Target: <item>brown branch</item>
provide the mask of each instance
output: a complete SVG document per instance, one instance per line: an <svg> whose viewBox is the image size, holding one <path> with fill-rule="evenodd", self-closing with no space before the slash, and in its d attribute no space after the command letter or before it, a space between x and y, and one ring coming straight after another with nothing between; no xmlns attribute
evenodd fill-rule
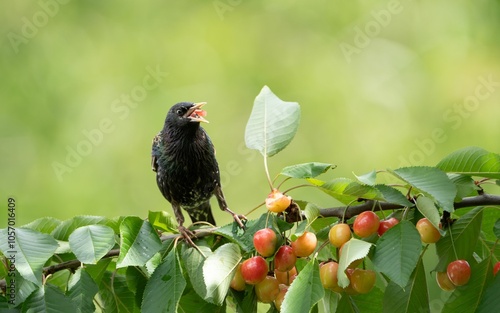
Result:
<svg viewBox="0 0 500 313"><path fill-rule="evenodd" d="M353 206L347 208L346 206L329 208L320 209L320 214L324 217L335 217L342 218L345 210L345 220L349 219L361 213L361 212L368 211L374 209L375 211L384 210L392 210L405 208L402 206L397 204L382 202L377 203L376 205L374 201L367 201L359 205ZM476 196L463 198L462 201L458 202L454 204L454 208L457 209L468 207L487 205L500 205L500 196L484 194Z"/></svg>

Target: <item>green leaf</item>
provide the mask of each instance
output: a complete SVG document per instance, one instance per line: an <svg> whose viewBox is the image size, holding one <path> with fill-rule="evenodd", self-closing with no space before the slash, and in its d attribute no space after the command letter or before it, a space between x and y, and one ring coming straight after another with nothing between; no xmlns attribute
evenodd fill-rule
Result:
<svg viewBox="0 0 500 313"><path fill-rule="evenodd" d="M120 234L121 238L120 249L120 253L117 262L117 268L129 266L142 266L155 254L159 251L162 245L157 233L153 228L150 223L139 218L140 217L129 216L123 220L120 226Z"/></svg>
<svg viewBox="0 0 500 313"><path fill-rule="evenodd" d="M235 303L237 313L253 313L257 312L257 299L254 286L247 285L246 289L244 291L240 292L230 289L230 294L234 300L234 305Z"/></svg>
<svg viewBox="0 0 500 313"><path fill-rule="evenodd" d="M382 195L375 187L366 185L362 185L349 179L345 178L339 178L326 182L315 179L308 179L308 181L314 185L319 186L321 190L343 203L347 204L355 200L360 199L374 199L383 200Z"/></svg>
<svg viewBox="0 0 500 313"><path fill-rule="evenodd" d="M271 157L286 147L292 140L298 128L300 117L300 108L298 103L294 102L285 102L280 99L265 85L255 100L251 114L246 126L245 135L245 143L248 148L260 151L263 156Z"/></svg>
<svg viewBox="0 0 500 313"><path fill-rule="evenodd" d="M377 270L383 273L399 286L403 288L407 285L411 275L416 266L420 256L422 245L419 233L411 222L403 220L399 223L384 233L377 242L374 254L372 260Z"/></svg>
<svg viewBox="0 0 500 313"><path fill-rule="evenodd" d="M500 275L496 275L494 278L492 283L488 285L485 291L478 308L476 313L483 313L500 312Z"/></svg>
<svg viewBox="0 0 500 313"><path fill-rule="evenodd" d="M356 178L362 183L367 185L371 185L371 186L375 185L377 172L374 170L370 172L359 176L353 173Z"/></svg>
<svg viewBox="0 0 500 313"><path fill-rule="evenodd" d="M69 237L69 243L72 250L80 262L84 263L95 264L112 249L115 243L114 236L114 231L110 227L102 225L87 225L89 226L78 227Z"/></svg>
<svg viewBox="0 0 500 313"><path fill-rule="evenodd" d="M449 263L457 259L471 259L475 247L480 233L483 214L483 207L476 207L460 218L453 224L447 235L441 238L436 244L436 250L439 260L435 270L439 272L444 272ZM453 249L452 240L454 244L455 250Z"/></svg>
<svg viewBox="0 0 500 313"><path fill-rule="evenodd" d="M203 265L203 275L207 291L205 300L215 304L221 305L225 298L232 278L237 266L242 259L239 248L235 243L228 243L219 247L212 255L208 256Z"/></svg>
<svg viewBox="0 0 500 313"><path fill-rule="evenodd" d="M337 307L339 300L339 294L329 289L325 289L325 294L323 298L322 297L321 305L323 309L323 312L336 312Z"/></svg>
<svg viewBox="0 0 500 313"><path fill-rule="evenodd" d="M338 269L337 274L339 286L343 288L347 287L349 284L349 280L346 276L345 271L349 265L353 262L357 260L362 259L367 256L369 252L372 245L371 243L361 240L354 238L352 238L342 246L342 253L340 257Z"/></svg>
<svg viewBox="0 0 500 313"><path fill-rule="evenodd" d="M467 147L451 153L437 164L437 168L447 172L451 172L461 174L472 176L477 176L498 179L500 178L500 154L492 153L478 147Z"/></svg>
<svg viewBox="0 0 500 313"><path fill-rule="evenodd" d="M78 312L84 313L87 312L95 312L95 306L93 300L99 289L98 286L87 272L85 269L79 268L75 272L71 277L68 283L68 291L67 295L72 301L75 307L78 308Z"/></svg>
<svg viewBox="0 0 500 313"><path fill-rule="evenodd" d="M170 214L164 211L149 211L148 216L148 220L152 225L155 228L165 231L174 233L177 232L177 228L176 223Z"/></svg>
<svg viewBox="0 0 500 313"><path fill-rule="evenodd" d="M440 206L445 210L449 212L454 212L454 205L453 205L457 192L455 185L451 181L445 173L438 169L433 167L417 166L419 167L408 167L396 169L392 173L426 195L434 200Z"/></svg>
<svg viewBox="0 0 500 313"><path fill-rule="evenodd" d="M500 218L498 219L497 219L494 225L493 230L494 233L497 239L500 239Z"/></svg>
<svg viewBox="0 0 500 313"><path fill-rule="evenodd" d="M226 309L225 305L220 306L207 302L203 299L192 289L188 289L187 293L184 293L179 303L178 310L179 313L190 313L194 312L199 313L225 313Z"/></svg>
<svg viewBox="0 0 500 313"><path fill-rule="evenodd" d="M187 271L190 282L194 290L201 298L206 299L207 289L203 275L203 266L206 258L212 255L213 253L209 247L199 245L198 248L204 255L204 256L196 249L192 247L187 247L182 253L182 259L184 262L184 267Z"/></svg>
<svg viewBox="0 0 500 313"><path fill-rule="evenodd" d="M104 274L110 265L111 264L115 265L114 261L112 264L112 260L111 258L107 258L105 259L101 259L97 264L93 265L90 264L85 266L85 268L88 273L99 286L104 276Z"/></svg>
<svg viewBox="0 0 500 313"><path fill-rule="evenodd" d="M282 169L280 175L295 178L302 179L309 178L313 178L322 174L329 170L330 168L334 168L333 164L314 162L305 163L288 166Z"/></svg>
<svg viewBox="0 0 500 313"><path fill-rule="evenodd" d="M420 259L408 283L405 287L401 287L392 281L390 281L386 288L383 299L383 306L384 312L390 313L395 312L430 312L429 307L429 300L427 288L426 275L422 259Z"/></svg>
<svg viewBox="0 0 500 313"><path fill-rule="evenodd" d="M404 195L397 189L393 187L386 185L380 184L373 186L382 193L383 198L386 202L400 205L404 207L412 207L415 205L409 201L408 200L405 195Z"/></svg>
<svg viewBox="0 0 500 313"><path fill-rule="evenodd" d="M320 207L314 204L309 202L306 206L304 212L304 214L309 223L310 223L319 216L320 216Z"/></svg>
<svg viewBox="0 0 500 313"><path fill-rule="evenodd" d="M43 217L33 221L28 224L21 226L21 228L26 228L38 231L39 232L49 234L58 226L61 224L61 221L52 217Z"/></svg>
<svg viewBox="0 0 500 313"><path fill-rule="evenodd" d="M30 229L20 228L10 229L0 229L0 251L9 259L12 257L15 261L15 265L18 272L27 280L41 286L42 282L42 270L45 263L51 257L58 246L57 241L48 234L41 233Z"/></svg>
<svg viewBox="0 0 500 313"><path fill-rule="evenodd" d="M424 196L419 196L416 201L416 205L418 209L422 214L423 216L427 218L436 229L440 230L441 233L444 234L440 229L439 225L440 223L440 217L439 212L434 203L431 199Z"/></svg>
<svg viewBox="0 0 500 313"><path fill-rule="evenodd" d="M40 288L29 296L24 303L22 309L23 313L24 312L50 313L55 312L76 312L77 309L69 298L68 298L56 287L52 285L48 284Z"/></svg>
<svg viewBox="0 0 500 313"><path fill-rule="evenodd" d="M38 289L38 287L33 283L25 279L20 275L18 271L15 271L15 277L14 275L16 285L15 286L16 291L15 292L15 296L14 303L15 301L15 306L17 306L23 303L34 291ZM11 295L11 290L9 287L8 281L6 281L6 288L7 294Z"/></svg>
<svg viewBox="0 0 500 313"><path fill-rule="evenodd" d="M105 217L97 216L77 216L63 222L53 230L51 234L55 239L63 241L68 241L70 234L75 230L80 227L89 225L93 225L97 224L104 225L111 227L117 233L117 228L116 223L109 219Z"/></svg>
<svg viewBox="0 0 500 313"><path fill-rule="evenodd" d="M125 278L128 286L129 290L134 293L135 302L138 309L141 305L146 284L149 279L149 277L146 272L146 269L138 267L133 267L131 266L126 268Z"/></svg>
<svg viewBox="0 0 500 313"><path fill-rule="evenodd" d="M342 313L363 313L358 308L355 303L354 298L346 294L344 294L340 299L339 304L338 302L337 312Z"/></svg>
<svg viewBox="0 0 500 313"><path fill-rule="evenodd" d="M309 312L312 307L320 300L324 297L324 289L321 283L319 273L319 263L313 258L299 273L289 288L282 303L281 312L291 313L298 312L298 313Z"/></svg>
<svg viewBox="0 0 500 313"><path fill-rule="evenodd" d="M452 293L445 304L442 313L462 313L477 312L477 309L485 292L487 286L491 276L490 266L491 259L487 258L478 264L474 262L471 264L471 272L472 274L469 281L466 285L456 288ZM488 311L492 313L496 311ZM497 297L496 301L498 301Z"/></svg>
<svg viewBox="0 0 500 313"><path fill-rule="evenodd" d="M116 274L106 271L99 285L99 296L101 300L100 306L103 307L103 312L135 313L137 310L135 303L134 293L129 290L125 276Z"/></svg>
<svg viewBox="0 0 500 313"><path fill-rule="evenodd" d="M145 289L141 310L142 313L171 312L176 312L178 304L186 285L186 281L184 278L179 262L177 258L175 249L172 249L161 264L158 266L148 282Z"/></svg>
<svg viewBox="0 0 500 313"><path fill-rule="evenodd" d="M458 174L447 174L450 179L455 185L457 189L457 195L455 199L455 203L461 201L464 197L476 195L478 191L480 188L475 184L473 179L470 176Z"/></svg>
<svg viewBox="0 0 500 313"><path fill-rule="evenodd" d="M384 296L384 292L382 292L376 285L369 293L365 294L355 295L352 299L355 303L356 306L360 312L382 312L383 308L383 304L382 301Z"/></svg>

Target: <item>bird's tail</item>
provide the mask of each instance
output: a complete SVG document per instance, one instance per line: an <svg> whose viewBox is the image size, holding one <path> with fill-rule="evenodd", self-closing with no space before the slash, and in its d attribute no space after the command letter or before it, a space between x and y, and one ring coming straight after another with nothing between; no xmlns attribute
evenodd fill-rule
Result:
<svg viewBox="0 0 500 313"><path fill-rule="evenodd" d="M200 221L204 221L209 223L215 226L216 224L215 220L212 213L211 206L209 201L207 201L199 206L191 209L189 209L188 213L193 223Z"/></svg>

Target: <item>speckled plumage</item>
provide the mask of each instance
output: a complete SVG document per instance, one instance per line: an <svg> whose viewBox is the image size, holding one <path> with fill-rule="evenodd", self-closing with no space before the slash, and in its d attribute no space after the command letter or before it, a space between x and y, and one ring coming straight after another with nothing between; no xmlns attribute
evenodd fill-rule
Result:
<svg viewBox="0 0 500 313"><path fill-rule="evenodd" d="M184 219L181 209L186 210L193 222L205 221L215 225L209 201L212 196L216 196L221 209L232 214L235 220L243 227L238 216L229 210L225 201L220 184L220 177L218 165L215 156L215 149L208 135L200 125L200 121L206 121L196 114L202 105L186 102L182 102L173 106L168 112L163 128L153 140L152 149L152 168L156 173L157 184L163 195L171 204L178 223L182 227Z"/></svg>

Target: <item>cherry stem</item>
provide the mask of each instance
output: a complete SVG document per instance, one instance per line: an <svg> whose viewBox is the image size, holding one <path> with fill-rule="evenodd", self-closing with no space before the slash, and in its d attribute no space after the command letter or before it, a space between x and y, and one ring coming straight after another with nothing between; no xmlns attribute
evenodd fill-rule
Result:
<svg viewBox="0 0 500 313"><path fill-rule="evenodd" d="M268 167L267 156L264 156L264 165L267 178L271 191L275 188L273 188L272 180L271 180Z"/></svg>
<svg viewBox="0 0 500 313"><path fill-rule="evenodd" d="M452 244L453 252L454 250L455 259L458 260L458 256L456 250L453 238L452 231L451 227L450 226L449 231L450 239Z"/></svg>

